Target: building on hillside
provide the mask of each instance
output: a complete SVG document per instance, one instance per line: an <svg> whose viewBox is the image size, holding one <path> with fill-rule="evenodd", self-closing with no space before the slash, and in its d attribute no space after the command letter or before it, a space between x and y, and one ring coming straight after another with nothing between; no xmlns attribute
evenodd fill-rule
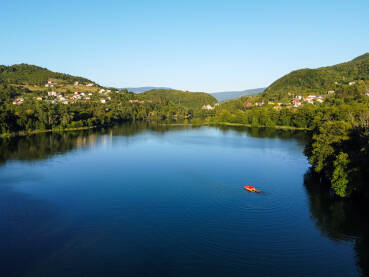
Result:
<svg viewBox="0 0 369 277"><path fill-rule="evenodd" d="M58 93L55 91L49 91L48 94L48 96L55 96L56 97Z"/></svg>
<svg viewBox="0 0 369 277"><path fill-rule="evenodd" d="M203 104L202 109L208 110L212 110L216 107L214 107L209 104L208 105L204 105Z"/></svg>
<svg viewBox="0 0 369 277"><path fill-rule="evenodd" d="M98 91L101 95L101 93L105 92L105 89L101 89Z"/></svg>
<svg viewBox="0 0 369 277"><path fill-rule="evenodd" d="M293 107L297 107L301 106L301 103L299 99L293 99L291 103L292 103Z"/></svg>
<svg viewBox="0 0 369 277"><path fill-rule="evenodd" d="M102 103L106 103L106 100L103 98L101 98L100 101Z"/></svg>
<svg viewBox="0 0 369 277"><path fill-rule="evenodd" d="M74 83L74 86L78 86L79 84L78 80L77 82L76 80Z"/></svg>
<svg viewBox="0 0 369 277"><path fill-rule="evenodd" d="M243 105L247 108L254 106L253 105L253 103L249 102L248 102Z"/></svg>
<svg viewBox="0 0 369 277"><path fill-rule="evenodd" d="M132 99L134 100L129 100L129 103L135 103L144 104L144 101L136 100L138 99Z"/></svg>
<svg viewBox="0 0 369 277"><path fill-rule="evenodd" d="M357 82L354 81L353 81L349 82L349 84L350 86L355 84Z"/></svg>
<svg viewBox="0 0 369 277"><path fill-rule="evenodd" d="M19 105L23 103L24 102L24 98L18 98L12 101L13 105Z"/></svg>
<svg viewBox="0 0 369 277"><path fill-rule="evenodd" d="M319 95L316 99L317 102L322 103L325 101L324 97L320 96Z"/></svg>
<svg viewBox="0 0 369 277"><path fill-rule="evenodd" d="M45 85L45 87L54 87L54 83L50 80L49 79Z"/></svg>
<svg viewBox="0 0 369 277"><path fill-rule="evenodd" d="M315 103L314 102L314 98L313 98L309 95L310 96L303 97L303 101L307 102L311 104Z"/></svg>
<svg viewBox="0 0 369 277"><path fill-rule="evenodd" d="M326 94L331 95L335 93L335 91L333 90L331 90L326 92L328 93Z"/></svg>
<svg viewBox="0 0 369 277"><path fill-rule="evenodd" d="M85 85L89 87L91 87L95 85L93 83L89 83Z"/></svg>
<svg viewBox="0 0 369 277"><path fill-rule="evenodd" d="M277 105L272 108L276 110L280 110L283 108L279 105Z"/></svg>

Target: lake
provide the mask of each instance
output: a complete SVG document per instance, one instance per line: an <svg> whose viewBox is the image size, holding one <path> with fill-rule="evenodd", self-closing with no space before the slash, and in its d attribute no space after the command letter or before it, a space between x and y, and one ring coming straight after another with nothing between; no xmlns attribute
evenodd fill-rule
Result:
<svg viewBox="0 0 369 277"><path fill-rule="evenodd" d="M334 199L319 183L318 179L309 170L309 163L303 153L306 138L305 133L270 129L195 127L136 124L128 124L107 129L57 133L48 133L0 140L0 260L1 276L264 276L357 276L369 274L369 225L366 211L356 203ZM244 191L243 185L252 185L262 190L260 194Z"/></svg>

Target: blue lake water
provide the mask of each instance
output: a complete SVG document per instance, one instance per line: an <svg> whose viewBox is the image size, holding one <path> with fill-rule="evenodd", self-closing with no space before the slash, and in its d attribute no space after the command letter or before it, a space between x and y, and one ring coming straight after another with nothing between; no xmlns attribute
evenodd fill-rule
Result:
<svg viewBox="0 0 369 277"><path fill-rule="evenodd" d="M1 276L325 276L332 274L339 276L358 276L368 274L368 221L352 203L333 200L317 186L316 181L309 173L309 164L303 153L305 134L282 131L257 129L201 127L159 127L123 125L111 129L36 135L29 137L1 140L0 189L0 260ZM262 190L261 194L248 193L243 189L243 185L253 185Z"/></svg>

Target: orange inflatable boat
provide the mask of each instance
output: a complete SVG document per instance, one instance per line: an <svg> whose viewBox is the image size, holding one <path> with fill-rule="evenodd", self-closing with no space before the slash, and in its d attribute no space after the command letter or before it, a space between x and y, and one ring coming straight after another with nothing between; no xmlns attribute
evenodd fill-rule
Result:
<svg viewBox="0 0 369 277"><path fill-rule="evenodd" d="M260 193L260 190L259 190L252 186L246 185L248 186L244 186L244 189L250 192L253 192Z"/></svg>

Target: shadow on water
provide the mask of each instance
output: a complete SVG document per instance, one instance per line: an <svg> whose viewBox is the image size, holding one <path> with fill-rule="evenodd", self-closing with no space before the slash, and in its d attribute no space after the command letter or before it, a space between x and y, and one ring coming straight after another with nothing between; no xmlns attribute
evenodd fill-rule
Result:
<svg viewBox="0 0 369 277"><path fill-rule="evenodd" d="M241 126L233 126L219 125L221 126L217 126L217 128L225 132L229 131L233 131L237 133L242 134L247 133L250 137L259 138L270 138L289 139L293 138L298 140L300 143L304 144L306 141L307 135L306 137L307 131L297 130L286 129L268 128L256 128Z"/></svg>
<svg viewBox="0 0 369 277"><path fill-rule="evenodd" d="M170 126L160 125L155 125L142 122L134 123L121 125L110 128L105 128L84 130L63 132L43 133L35 134L27 136L20 136L8 138L0 138L0 164L6 163L9 160L34 161L46 159L55 155L65 153L77 148L79 148L96 143L96 137L100 135L106 135L115 136L119 135L128 136L132 136L144 131L151 130L163 133L169 130Z"/></svg>
<svg viewBox="0 0 369 277"><path fill-rule="evenodd" d="M34 199L27 195L16 191L6 185L0 185L0 250L0 260L1 276L23 276L38 262L48 257L63 246L70 238L70 233L63 228L55 229L53 222L59 220L59 213L48 202ZM23 256L18 254L23 252Z"/></svg>
<svg viewBox="0 0 369 277"><path fill-rule="evenodd" d="M352 199L340 199L336 197L329 191L329 187L325 184L322 184L318 176L310 169L304 176L304 185L306 189L309 200L310 211L312 219L314 220L317 227L323 235L335 241L350 241L354 243L354 249L356 253L356 262L361 271L363 276L369 276L369 224L368 215L369 205L358 200Z"/></svg>

